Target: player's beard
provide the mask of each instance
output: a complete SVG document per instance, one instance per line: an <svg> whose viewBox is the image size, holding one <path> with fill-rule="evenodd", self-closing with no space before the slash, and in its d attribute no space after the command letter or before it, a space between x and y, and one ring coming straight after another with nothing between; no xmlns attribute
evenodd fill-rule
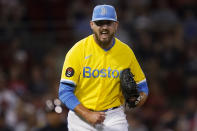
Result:
<svg viewBox="0 0 197 131"><path fill-rule="evenodd" d="M102 34L100 33L102 32L98 32L98 33L94 31L96 41L97 41L99 45L103 48L107 47L111 44L110 43L115 35L115 32L111 33L110 32L110 31L107 32L109 33L108 36L109 34L108 38L104 39L102 39L100 38Z"/></svg>

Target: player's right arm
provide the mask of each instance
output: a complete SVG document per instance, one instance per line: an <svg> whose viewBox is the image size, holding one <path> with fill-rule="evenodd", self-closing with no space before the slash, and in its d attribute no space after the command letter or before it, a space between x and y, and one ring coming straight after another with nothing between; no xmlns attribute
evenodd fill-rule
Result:
<svg viewBox="0 0 197 131"><path fill-rule="evenodd" d="M86 108L81 104L77 105L75 109L74 110L74 111L84 118L85 118L85 120L89 123L93 125L101 123L105 120L105 113L103 112L95 112L91 111Z"/></svg>
<svg viewBox="0 0 197 131"><path fill-rule="evenodd" d="M82 117L88 122L93 125L103 122L105 118L104 116L104 112L94 112L89 110L81 104L79 100L77 98L74 93L80 73L82 66L81 64L83 59L84 59L82 53L80 53L83 49L79 48L81 47L77 45L75 45L67 54L64 62L62 72L61 79L59 87L59 98L67 107L69 109L76 112L78 114Z"/></svg>
<svg viewBox="0 0 197 131"><path fill-rule="evenodd" d="M105 113L103 112L94 112L89 110L81 104L77 98L74 94L74 86L70 84L67 84L62 82L60 83L59 92L59 98L69 109L74 111L81 116L88 122L93 125L100 123L102 123L104 121L105 117Z"/></svg>

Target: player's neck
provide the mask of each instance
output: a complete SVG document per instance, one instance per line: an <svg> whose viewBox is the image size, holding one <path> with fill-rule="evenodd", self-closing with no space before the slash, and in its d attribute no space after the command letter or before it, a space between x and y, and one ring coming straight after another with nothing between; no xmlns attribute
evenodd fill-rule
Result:
<svg viewBox="0 0 197 131"><path fill-rule="evenodd" d="M104 49L108 49L112 46L113 42L113 38L109 43L105 43L101 42L98 40L97 39L95 35L93 35L93 37L95 41L100 47Z"/></svg>

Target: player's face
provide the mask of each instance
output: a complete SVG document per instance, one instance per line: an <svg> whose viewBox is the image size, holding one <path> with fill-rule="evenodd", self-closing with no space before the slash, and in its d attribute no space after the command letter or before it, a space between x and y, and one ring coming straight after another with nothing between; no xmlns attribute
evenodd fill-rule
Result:
<svg viewBox="0 0 197 131"><path fill-rule="evenodd" d="M90 22L91 29L92 29L95 35L96 41L100 44L104 45L108 45L112 42L112 38L113 38L117 30L118 24L117 22L106 20L102 20L100 21Z"/></svg>

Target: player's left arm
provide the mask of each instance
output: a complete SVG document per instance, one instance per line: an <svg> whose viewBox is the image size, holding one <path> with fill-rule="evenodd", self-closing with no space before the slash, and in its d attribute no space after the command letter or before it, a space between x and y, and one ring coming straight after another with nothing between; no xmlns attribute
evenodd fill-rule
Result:
<svg viewBox="0 0 197 131"><path fill-rule="evenodd" d="M140 66L132 50L131 51L131 55L132 53L131 58L132 56L131 61L132 59L131 63L131 67L130 65L131 71L132 72L134 76L134 80L136 81L138 87L138 91L140 95L138 98L136 106L139 107L141 106L146 102L149 92L148 86L145 75Z"/></svg>
<svg viewBox="0 0 197 131"><path fill-rule="evenodd" d="M147 100L149 91L148 86L146 80L143 81L137 84L138 88L138 90L140 93L140 95L138 99L139 99L139 101L136 106L139 107L143 105L146 101Z"/></svg>

